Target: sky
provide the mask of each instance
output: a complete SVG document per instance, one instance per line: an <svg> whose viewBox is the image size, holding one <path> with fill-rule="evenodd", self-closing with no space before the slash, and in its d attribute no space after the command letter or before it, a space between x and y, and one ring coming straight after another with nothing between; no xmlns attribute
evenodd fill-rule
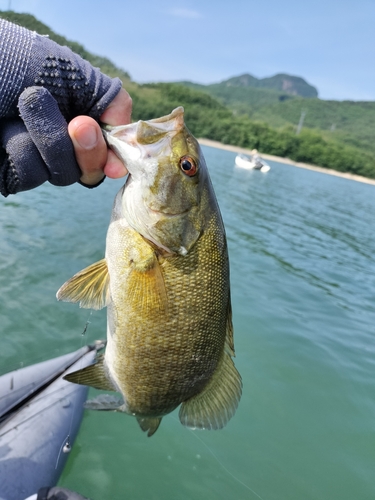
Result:
<svg viewBox="0 0 375 500"><path fill-rule="evenodd" d="M246 73L262 78L284 73L304 78L308 83L316 87L321 99L375 101L375 0L142 0L0 0L0 10L11 10L32 14L59 34L81 43L89 51L109 58L118 66L130 73L131 78L138 83L187 80L204 84L215 83Z"/></svg>

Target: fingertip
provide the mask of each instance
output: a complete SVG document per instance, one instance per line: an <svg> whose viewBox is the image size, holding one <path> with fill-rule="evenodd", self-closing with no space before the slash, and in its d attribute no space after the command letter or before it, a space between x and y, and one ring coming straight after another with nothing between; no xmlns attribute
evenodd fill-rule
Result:
<svg viewBox="0 0 375 500"><path fill-rule="evenodd" d="M104 167L104 173L107 177L115 179L123 177L127 175L128 171L124 165L118 157L110 150L108 150L107 164Z"/></svg>

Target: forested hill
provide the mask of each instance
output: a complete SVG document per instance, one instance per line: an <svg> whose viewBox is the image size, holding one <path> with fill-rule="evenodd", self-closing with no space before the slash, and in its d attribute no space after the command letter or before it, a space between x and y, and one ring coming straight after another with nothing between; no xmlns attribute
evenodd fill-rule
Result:
<svg viewBox="0 0 375 500"><path fill-rule="evenodd" d="M373 138L375 127L375 103L359 103L323 101L313 96L305 98L290 92L275 89L277 79L273 82L274 88L245 85L227 85L223 82L215 85L205 86L184 82L184 85L173 83L140 85L132 81L127 71L117 67L106 57L99 56L90 52L78 42L73 42L56 33L31 15L0 11L0 16L42 34L47 34L59 44L66 45L106 73L112 76L120 76L133 99L133 120L154 118L171 112L174 107L184 105L186 122L193 134L198 137L203 137L246 148L256 148L261 152L289 158L293 160L314 164L329 168L375 178L375 142ZM301 115L301 111L305 111L305 123L300 134L296 136L296 126Z"/></svg>
<svg viewBox="0 0 375 500"><path fill-rule="evenodd" d="M375 154L375 102L342 101L324 100L317 98L306 98L272 88L256 87L252 85L228 85L232 79L220 83L208 85L202 85L190 82L180 82L185 86L205 92L229 108L237 115L245 115L253 121L267 123L271 128L281 129L292 127L296 128L303 113L303 126L311 131L320 132L323 138L359 148L364 152Z"/></svg>
<svg viewBox="0 0 375 500"><path fill-rule="evenodd" d="M318 92L316 88L306 82L303 78L285 74L278 74L270 77L259 79L249 74L244 74L239 76L233 77L222 82L221 83L222 86L231 87L251 87L259 89L263 89L274 90L283 93L287 95L291 95L311 98L318 97Z"/></svg>

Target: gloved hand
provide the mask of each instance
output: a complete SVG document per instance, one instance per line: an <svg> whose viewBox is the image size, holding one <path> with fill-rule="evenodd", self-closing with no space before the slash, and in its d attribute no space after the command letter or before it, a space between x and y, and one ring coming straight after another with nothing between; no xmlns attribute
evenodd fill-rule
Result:
<svg viewBox="0 0 375 500"><path fill-rule="evenodd" d="M74 155L74 150L67 131L67 122L79 115L88 115L97 120L121 89L121 80L109 78L66 47L62 47L47 38L0 19L0 54L2 61L2 71L0 75L0 143L3 149L0 153L0 191L4 196L36 187L47 180L56 185L69 185L79 180L81 173Z"/></svg>

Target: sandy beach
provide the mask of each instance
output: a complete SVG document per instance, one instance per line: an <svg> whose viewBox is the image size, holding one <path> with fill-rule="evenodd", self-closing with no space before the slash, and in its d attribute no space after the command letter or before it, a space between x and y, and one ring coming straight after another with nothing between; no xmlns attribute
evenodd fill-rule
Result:
<svg viewBox="0 0 375 500"><path fill-rule="evenodd" d="M261 157L264 159L288 164L296 167L303 168L327 174L336 176L363 183L375 185L375 180L371 179L361 176L349 173L345 173L334 170L321 167L317 166L294 161L289 159L261 153ZM236 153L250 154L251 150L230 145L223 144L217 141L209 140L210 139L199 138L198 140L201 145L217 148Z"/></svg>

